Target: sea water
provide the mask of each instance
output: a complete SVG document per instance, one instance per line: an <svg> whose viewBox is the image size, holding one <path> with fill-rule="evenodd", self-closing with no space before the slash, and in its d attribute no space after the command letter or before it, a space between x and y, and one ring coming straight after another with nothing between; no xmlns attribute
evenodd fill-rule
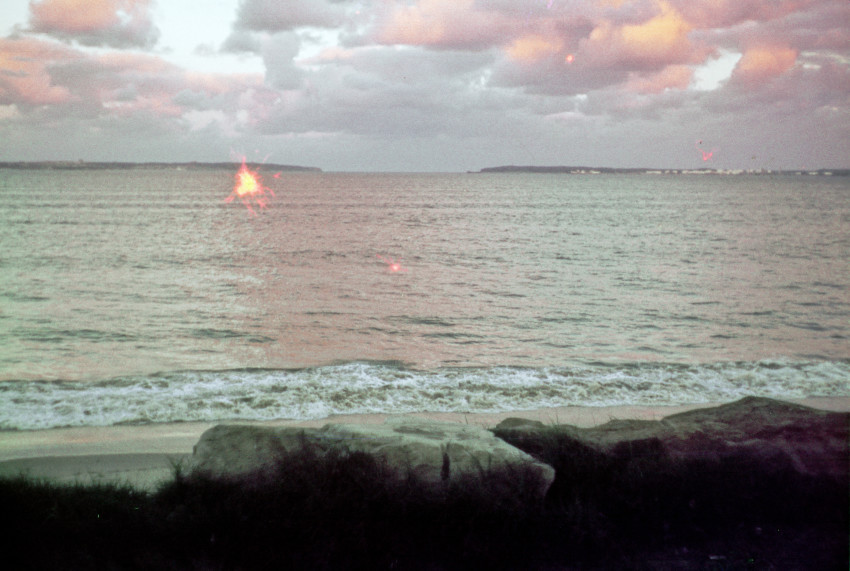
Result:
<svg viewBox="0 0 850 571"><path fill-rule="evenodd" d="M515 173L384 174L259 171L269 189L267 207L250 211L238 201L225 202L233 189L235 169L0 170L0 430L198 420L321 418L331 414L427 411L486 412L569 405L676 404L727 401L749 394L778 398L850 395L850 178L819 176L580 175Z"/></svg>

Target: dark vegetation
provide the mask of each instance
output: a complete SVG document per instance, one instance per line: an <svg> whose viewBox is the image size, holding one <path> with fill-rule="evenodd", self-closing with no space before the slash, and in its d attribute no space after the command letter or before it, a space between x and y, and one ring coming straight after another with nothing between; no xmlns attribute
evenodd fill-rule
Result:
<svg viewBox="0 0 850 571"><path fill-rule="evenodd" d="M318 454L307 448L286 458L276 469L239 482L212 479L175 470L175 478L152 493L111 485L65 486L17 478L0 481L3 567L9 569L720 569L848 569L848 482L800 475L783 462L758 463L742 456L717 462L672 460L650 439L604 454L582 445L554 427L534 436L513 436L514 443L554 466L558 476L545 499L534 498L535 476L522 466L434 486L397 474L380 461L361 453Z"/></svg>

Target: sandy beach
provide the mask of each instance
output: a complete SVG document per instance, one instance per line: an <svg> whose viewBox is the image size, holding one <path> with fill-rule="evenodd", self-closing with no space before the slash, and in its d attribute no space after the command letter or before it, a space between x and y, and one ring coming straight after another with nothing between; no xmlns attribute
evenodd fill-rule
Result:
<svg viewBox="0 0 850 571"><path fill-rule="evenodd" d="M204 431L219 423L176 423L149 425L67 428L37 431L0 432L0 476L15 476L20 474L64 483L89 482L126 483L145 489L152 489L172 476L175 463L179 464L191 455L193 447ZM656 420L684 411L715 406L723 403L675 406L560 407L525 411L471 414L422 412L408 416L493 427L506 418L517 417L538 420L548 424L569 424L582 427L599 425L614 419L633 419ZM319 427L327 423L383 423L390 415L346 415L308 421L285 420L257 423L238 421L226 421L230 424ZM792 402L823 410L850 412L850 397L837 398L787 399Z"/></svg>

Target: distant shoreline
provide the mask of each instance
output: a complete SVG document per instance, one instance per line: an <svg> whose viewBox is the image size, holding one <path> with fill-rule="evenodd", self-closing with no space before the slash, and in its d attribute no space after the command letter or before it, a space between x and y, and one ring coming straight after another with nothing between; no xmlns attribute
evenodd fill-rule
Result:
<svg viewBox="0 0 850 571"><path fill-rule="evenodd" d="M483 168L477 171L466 171L466 174L516 173L567 174L576 175L621 174L670 175L772 175L795 176L850 176L850 168L790 169L759 169L671 168L660 169L654 168L626 168L571 166L503 165ZM0 169L33 170L152 170L163 169L186 170L231 170L239 166L240 162L167 162L85 161L0 161ZM307 166L270 163L246 162L248 167L287 172L324 172L321 168Z"/></svg>
<svg viewBox="0 0 850 571"><path fill-rule="evenodd" d="M0 162L0 169L57 170L97 170L120 169L142 170L153 169L197 170L231 170L239 167L240 162L177 162L173 163L165 162L98 162L76 161L15 161L13 162ZM297 172L322 172L321 168L304 166L246 162L247 166L254 168L260 167L270 170Z"/></svg>
<svg viewBox="0 0 850 571"><path fill-rule="evenodd" d="M503 173L527 173L592 175L599 174L637 174L660 175L779 175L834 176L850 176L850 169L782 170L760 169L718 169L710 168L688 169L623 168L572 166L556 166L506 165L502 166L484 168L478 171L470 171L470 174Z"/></svg>

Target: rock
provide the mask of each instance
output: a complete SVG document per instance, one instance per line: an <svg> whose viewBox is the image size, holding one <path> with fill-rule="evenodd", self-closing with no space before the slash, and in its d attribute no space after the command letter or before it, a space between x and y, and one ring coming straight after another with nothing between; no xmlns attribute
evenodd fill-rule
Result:
<svg viewBox="0 0 850 571"><path fill-rule="evenodd" d="M193 454L188 464L189 470L196 470L215 477L245 475L271 469L282 458L288 453L298 449L303 443L312 441L312 436L318 429L298 429L287 427L278 428L243 425L218 425L205 431L193 449Z"/></svg>
<svg viewBox="0 0 850 571"><path fill-rule="evenodd" d="M718 460L731 457L746 458L776 466L790 466L801 474L827 476L847 480L850 469L850 414L822 411L804 406L761 397L747 397L738 401L717 407L694 410L666 417L659 421L615 420L596 427L584 429L567 425L557 427L561 433L594 450L617 457L651 457L662 455L687 459ZM519 444L533 440L535 431L540 434L549 429L507 419L496 427L495 432L512 442Z"/></svg>
<svg viewBox="0 0 850 571"><path fill-rule="evenodd" d="M504 420L499 424L499 428L520 431L536 431L545 428L545 426L543 422L535 420L522 418L516 418L512 417Z"/></svg>
<svg viewBox="0 0 850 571"><path fill-rule="evenodd" d="M333 449L367 453L384 460L403 477L411 473L426 482L437 483L512 465L527 466L537 474L541 483L538 495L544 496L555 477L554 469L498 438L491 431L471 425L406 418L388 419L384 425L327 424L320 429L220 425L207 430L194 448L191 469L216 477L238 477L271 469L288 454L306 444L321 452Z"/></svg>

